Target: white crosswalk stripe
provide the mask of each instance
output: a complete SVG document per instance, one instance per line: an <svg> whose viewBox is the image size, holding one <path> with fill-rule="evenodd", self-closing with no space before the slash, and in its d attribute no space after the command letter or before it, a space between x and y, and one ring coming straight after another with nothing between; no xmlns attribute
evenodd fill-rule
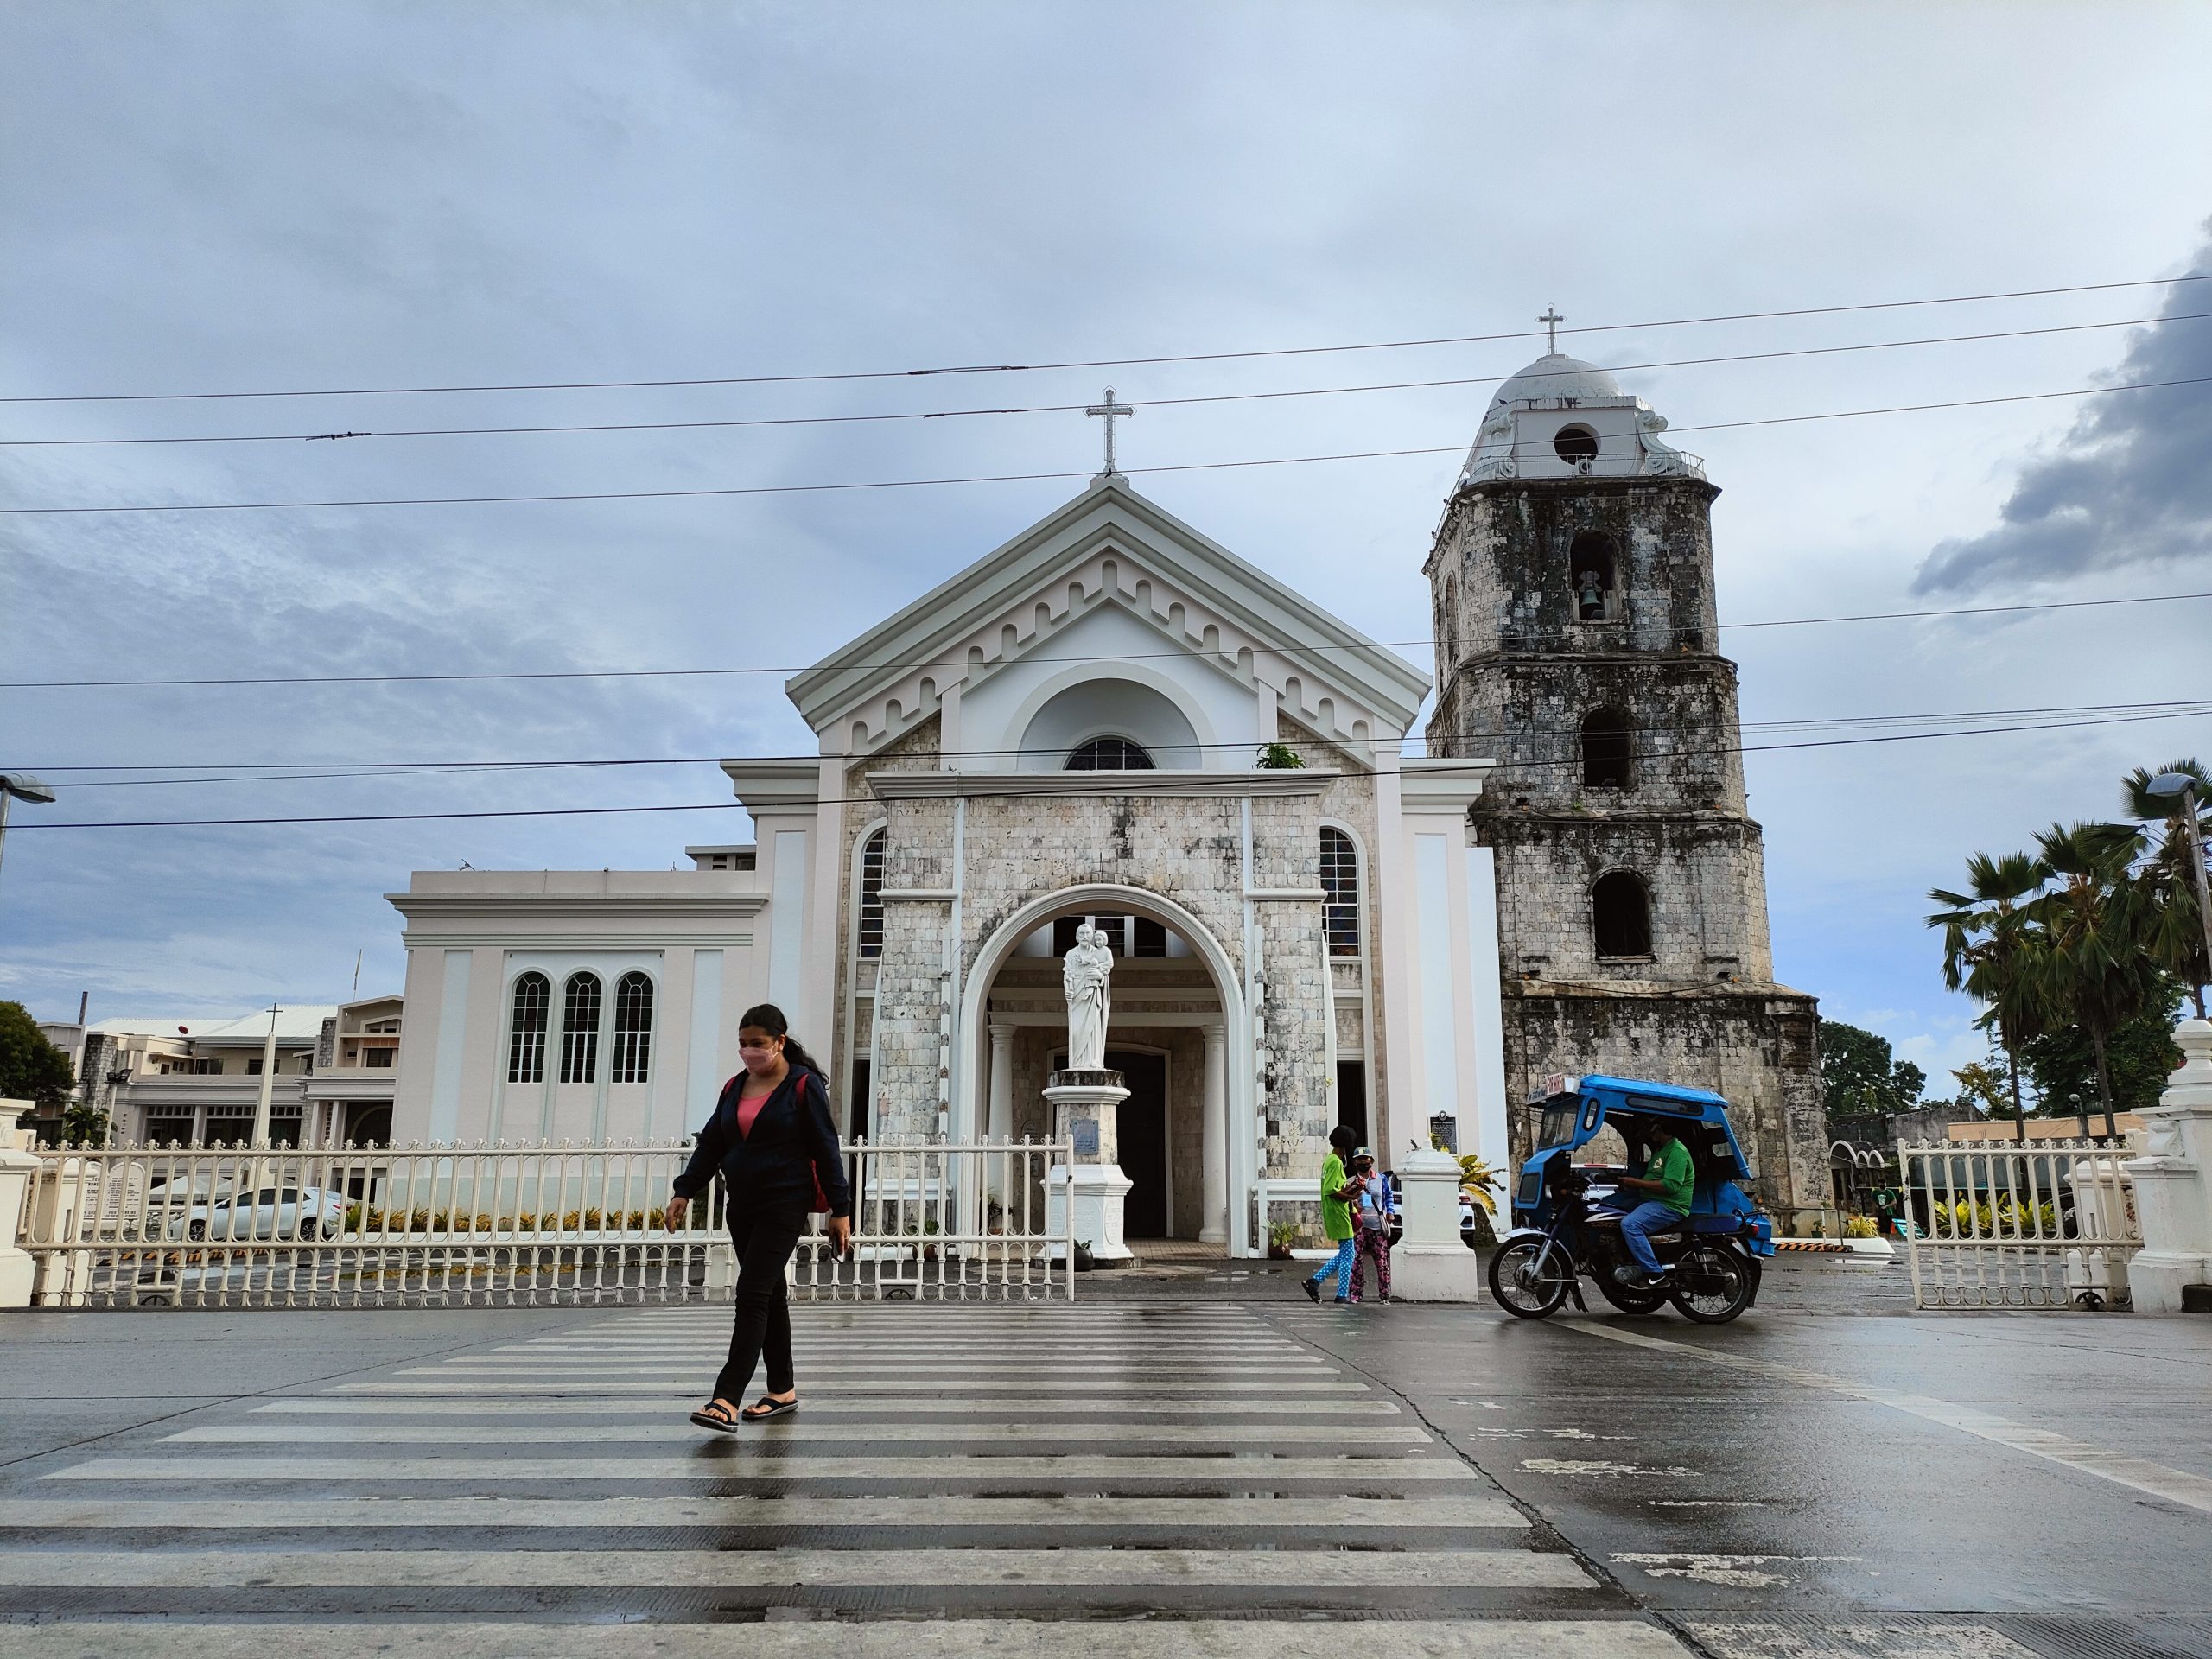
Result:
<svg viewBox="0 0 2212 1659"><path fill-rule="evenodd" d="M44 1459L0 1494L0 1643L28 1659L112 1654L234 1659L332 1647L340 1624L405 1606L409 1622L376 1625L381 1654L702 1655L694 1636L732 1618L776 1620L745 1636L748 1652L889 1656L872 1632L899 1630L899 1655L1337 1655L1344 1630L1313 1647L1316 1616L1390 1616L1394 1646L1446 1656L1676 1656L1683 1650L1540 1529L1395 1397L1241 1309L798 1309L801 1408L792 1416L719 1436L688 1424L728 1341L722 1310L624 1311L298 1393L238 1402ZM1094 1619L1116 1622L1110 1647L1066 1640Z"/></svg>

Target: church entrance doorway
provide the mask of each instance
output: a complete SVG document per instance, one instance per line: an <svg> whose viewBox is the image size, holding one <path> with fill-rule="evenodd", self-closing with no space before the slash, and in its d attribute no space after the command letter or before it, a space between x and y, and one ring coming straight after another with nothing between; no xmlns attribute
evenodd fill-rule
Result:
<svg viewBox="0 0 2212 1659"><path fill-rule="evenodd" d="M1170 1236L1170 1187L1165 1055L1109 1047L1105 1055L1106 1066L1121 1072L1130 1094L1116 1109L1119 1166L1132 1185L1124 1204L1124 1235L1131 1239L1154 1239Z"/></svg>

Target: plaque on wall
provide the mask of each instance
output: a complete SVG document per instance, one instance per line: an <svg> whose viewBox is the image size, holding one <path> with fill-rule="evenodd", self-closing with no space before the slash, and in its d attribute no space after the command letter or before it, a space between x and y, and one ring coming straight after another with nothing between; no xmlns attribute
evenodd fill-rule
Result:
<svg viewBox="0 0 2212 1659"><path fill-rule="evenodd" d="M1456 1155L1459 1152L1458 1137L1458 1120L1454 1115L1440 1114L1431 1116L1430 1124L1433 1142L1445 1150Z"/></svg>
<svg viewBox="0 0 2212 1659"><path fill-rule="evenodd" d="M1096 1119L1078 1119L1071 1123L1071 1128L1073 1154L1077 1156L1097 1156L1100 1147L1100 1126Z"/></svg>

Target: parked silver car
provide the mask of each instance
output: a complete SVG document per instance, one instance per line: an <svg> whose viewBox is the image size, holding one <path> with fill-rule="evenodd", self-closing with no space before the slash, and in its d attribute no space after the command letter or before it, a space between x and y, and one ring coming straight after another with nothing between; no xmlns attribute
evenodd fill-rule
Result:
<svg viewBox="0 0 2212 1659"><path fill-rule="evenodd" d="M189 1211L170 1221L168 1236L173 1240L205 1240L209 1242L327 1239L338 1233L350 1200L344 1194L310 1187L272 1186L194 1203Z"/></svg>

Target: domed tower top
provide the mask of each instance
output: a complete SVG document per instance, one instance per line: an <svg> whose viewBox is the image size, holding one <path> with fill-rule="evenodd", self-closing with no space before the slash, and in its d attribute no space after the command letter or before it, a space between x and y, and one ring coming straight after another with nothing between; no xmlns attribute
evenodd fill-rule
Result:
<svg viewBox="0 0 2212 1659"><path fill-rule="evenodd" d="M1611 372L1554 348L1501 385L1491 401L1453 493L1493 480L1568 480L1575 477L1704 476L1701 462L1659 440L1668 423L1638 397L1624 392Z"/></svg>

